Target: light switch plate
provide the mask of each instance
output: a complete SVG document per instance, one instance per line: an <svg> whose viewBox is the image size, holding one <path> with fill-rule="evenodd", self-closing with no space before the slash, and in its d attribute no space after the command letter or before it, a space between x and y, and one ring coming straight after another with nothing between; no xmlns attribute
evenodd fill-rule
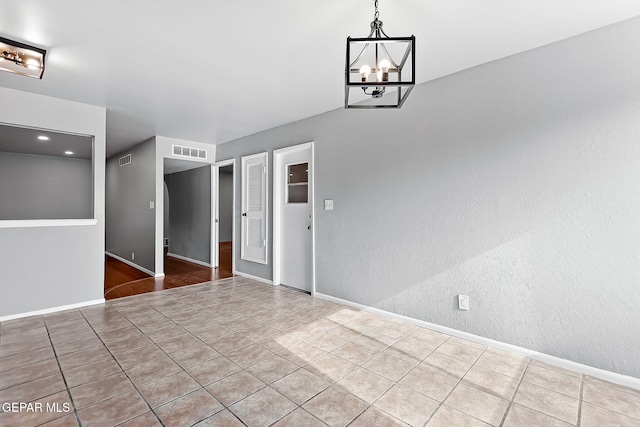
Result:
<svg viewBox="0 0 640 427"><path fill-rule="evenodd" d="M325 210L333 210L334 208L334 201L331 199L326 199L324 202Z"/></svg>
<svg viewBox="0 0 640 427"><path fill-rule="evenodd" d="M155 202L154 201L150 201L149 204L149 209L154 209L155 205Z"/></svg>

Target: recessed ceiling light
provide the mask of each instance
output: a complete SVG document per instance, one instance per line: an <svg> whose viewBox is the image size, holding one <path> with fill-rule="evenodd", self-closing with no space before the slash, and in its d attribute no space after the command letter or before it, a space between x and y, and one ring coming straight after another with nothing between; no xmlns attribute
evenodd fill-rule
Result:
<svg viewBox="0 0 640 427"><path fill-rule="evenodd" d="M65 154L68 155L72 155L75 153L71 151L65 151Z"/></svg>
<svg viewBox="0 0 640 427"><path fill-rule="evenodd" d="M48 141L50 138L46 136L42 135L40 135L39 137L38 135L38 140L44 141Z"/></svg>

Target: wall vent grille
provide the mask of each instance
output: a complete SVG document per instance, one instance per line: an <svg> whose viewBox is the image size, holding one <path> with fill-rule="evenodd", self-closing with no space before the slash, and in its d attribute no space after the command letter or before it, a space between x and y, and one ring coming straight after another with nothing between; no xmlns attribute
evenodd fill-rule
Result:
<svg viewBox="0 0 640 427"><path fill-rule="evenodd" d="M131 154L128 154L119 158L119 166L121 166L121 167L131 163Z"/></svg>
<svg viewBox="0 0 640 427"><path fill-rule="evenodd" d="M177 156L194 158L199 159L207 159L207 149L201 149L190 147L175 145L173 145L172 148L173 155Z"/></svg>

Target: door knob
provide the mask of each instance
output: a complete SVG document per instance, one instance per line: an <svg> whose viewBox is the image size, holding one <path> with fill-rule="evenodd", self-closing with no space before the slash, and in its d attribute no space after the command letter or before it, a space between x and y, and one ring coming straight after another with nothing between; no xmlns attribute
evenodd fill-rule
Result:
<svg viewBox="0 0 640 427"><path fill-rule="evenodd" d="M310 225L306 228L309 230L311 230L311 226Z"/></svg>
<svg viewBox="0 0 640 427"><path fill-rule="evenodd" d="M246 217L247 215L246 211L245 213L242 213L242 216Z"/></svg>

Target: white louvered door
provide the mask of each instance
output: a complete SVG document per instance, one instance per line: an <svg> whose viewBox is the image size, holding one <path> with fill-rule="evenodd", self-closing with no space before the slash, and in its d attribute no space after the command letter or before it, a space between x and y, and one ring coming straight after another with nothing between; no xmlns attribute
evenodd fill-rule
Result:
<svg viewBox="0 0 640 427"><path fill-rule="evenodd" d="M264 264L267 263L267 168L268 155L266 152L248 156L242 157L242 201L241 234L242 243L241 250L241 259Z"/></svg>

